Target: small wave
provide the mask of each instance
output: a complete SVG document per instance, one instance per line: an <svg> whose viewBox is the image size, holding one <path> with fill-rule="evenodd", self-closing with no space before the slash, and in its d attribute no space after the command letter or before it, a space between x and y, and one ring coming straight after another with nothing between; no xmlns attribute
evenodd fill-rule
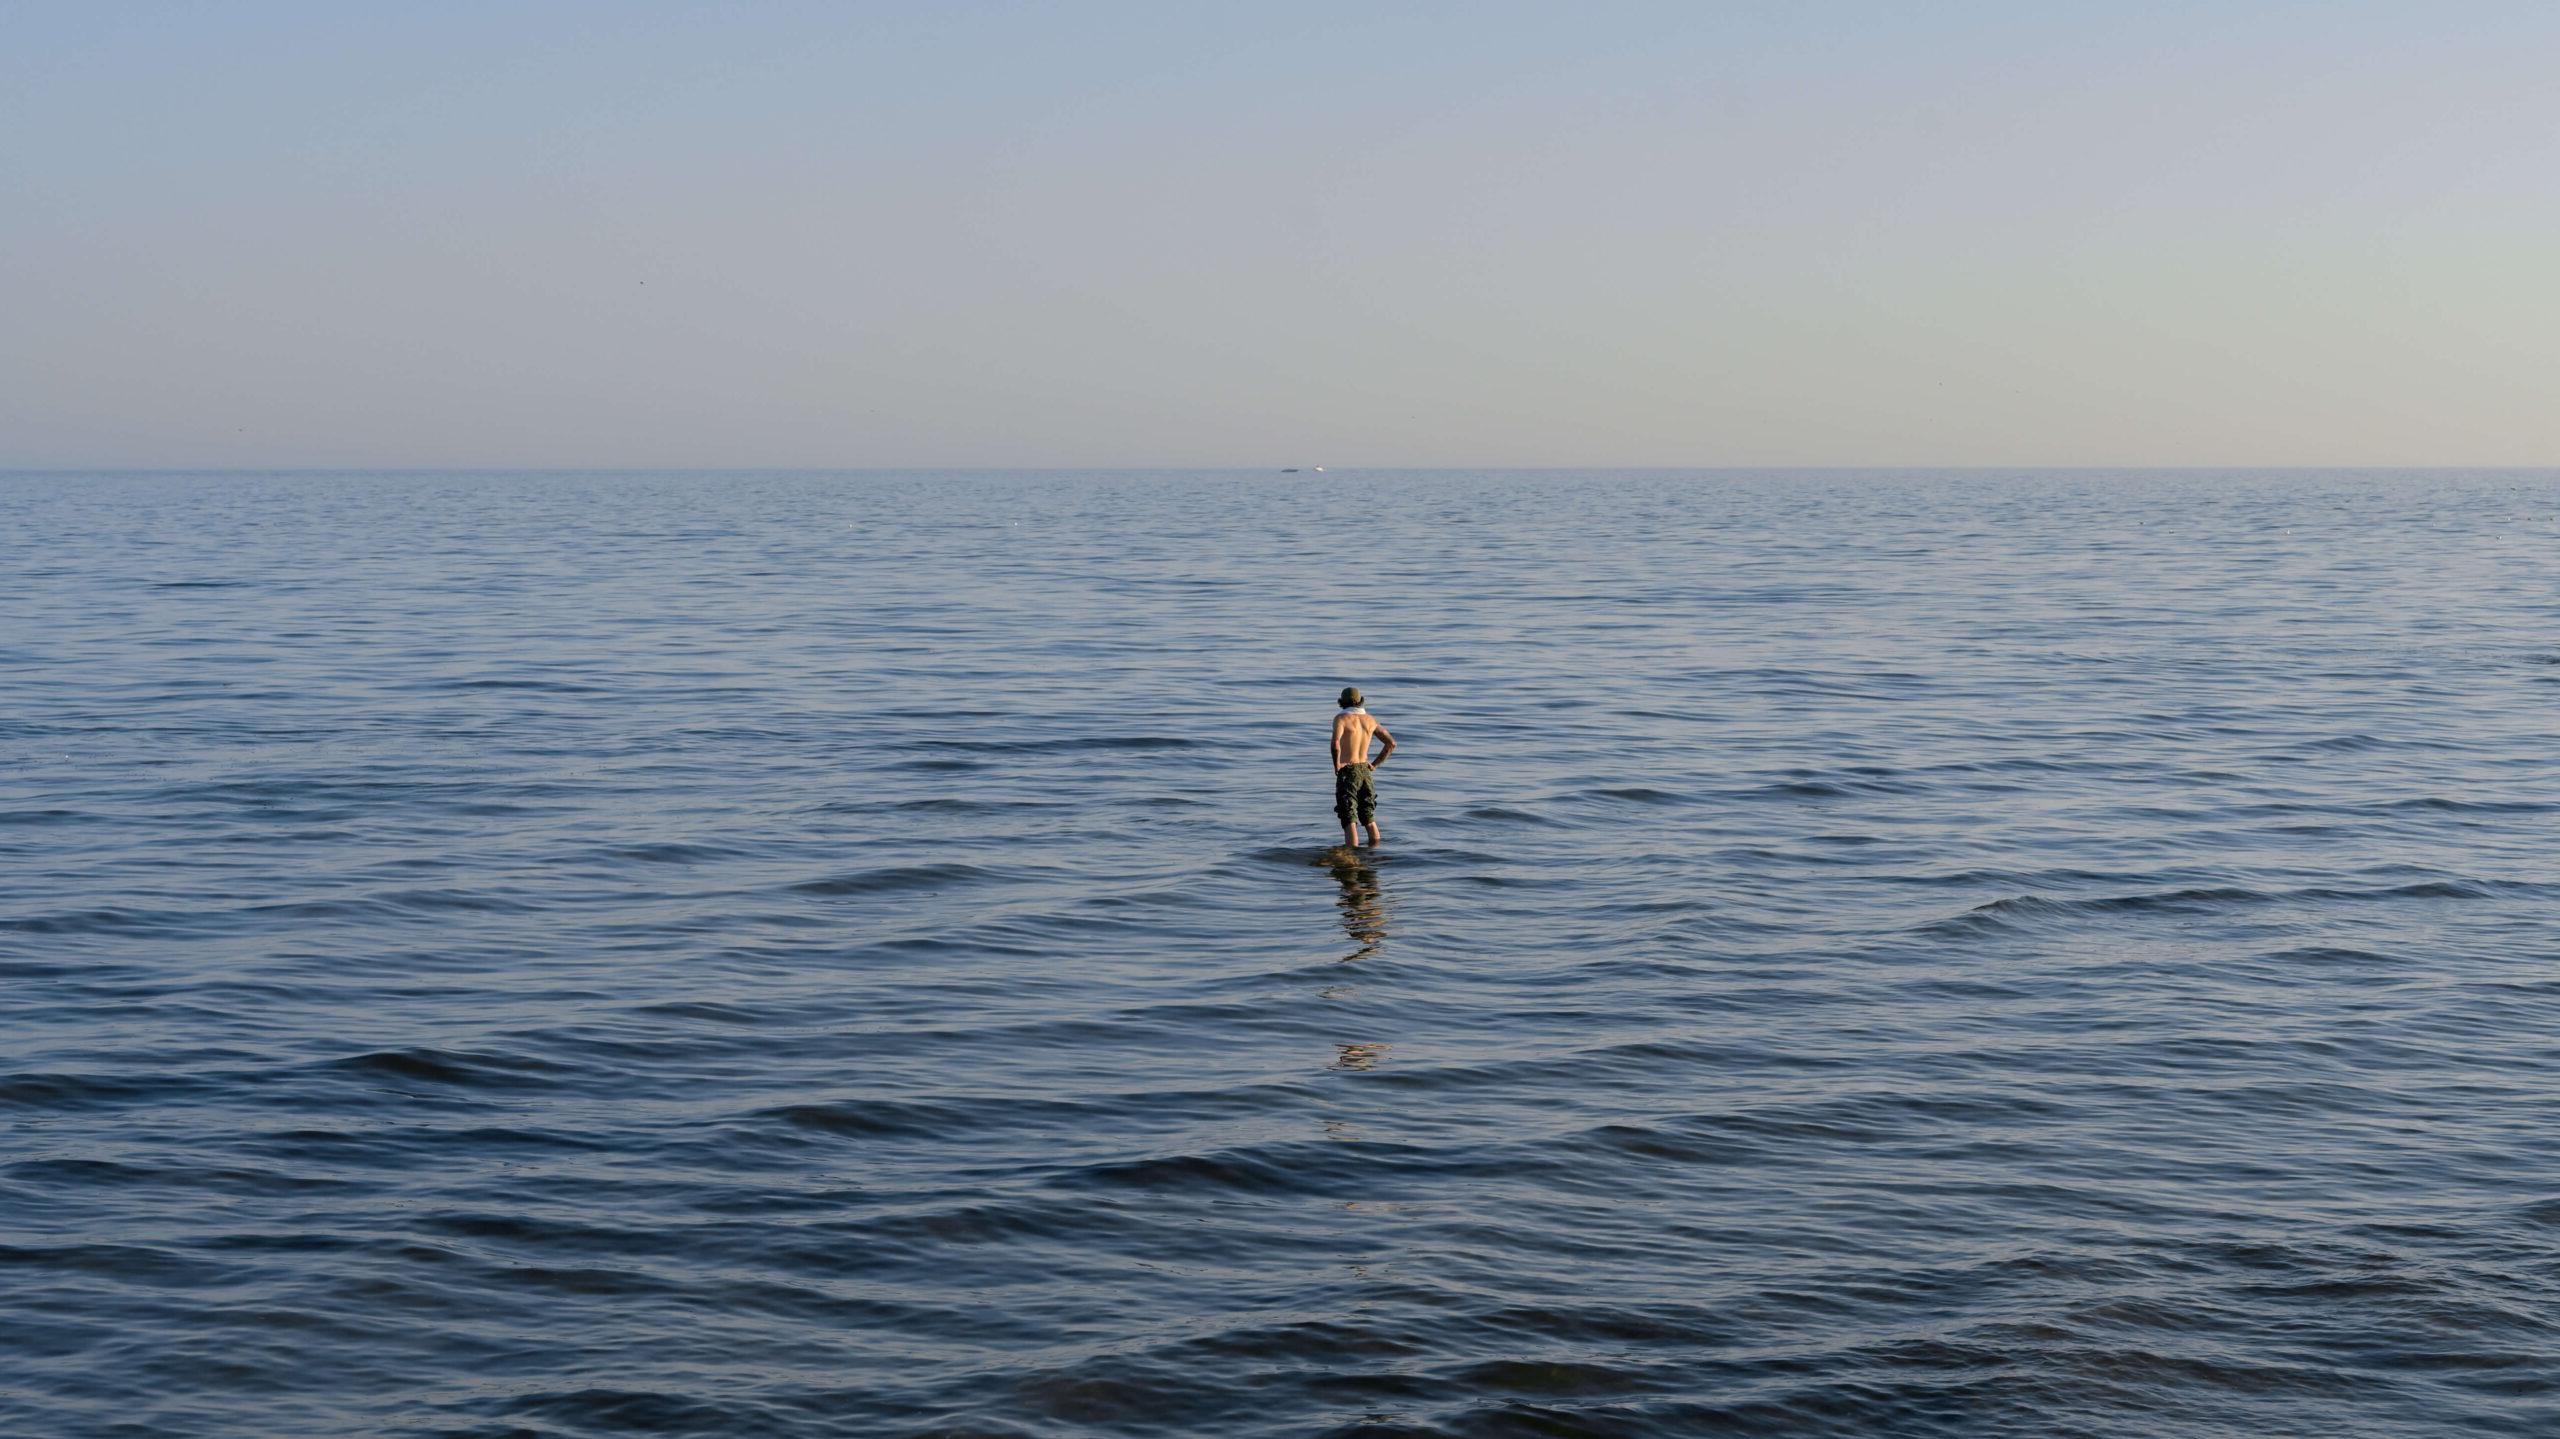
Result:
<svg viewBox="0 0 2560 1439"><path fill-rule="evenodd" d="M968 864L946 862L918 865L885 867L851 874L799 882L788 886L792 892L823 897L840 897L865 894L928 891L987 881L999 877L993 872Z"/></svg>
<svg viewBox="0 0 2560 1439"><path fill-rule="evenodd" d="M418 1226L429 1232L454 1238L541 1247L547 1250L630 1253L647 1239L644 1233L625 1227L570 1223L519 1213L449 1212L424 1217Z"/></svg>
<svg viewBox="0 0 2560 1439"><path fill-rule="evenodd" d="M916 748L972 753L1005 754L1069 753L1095 751L1186 749L1202 747L1203 741L1173 736L1107 735L1037 740L982 740L930 739L917 742Z"/></svg>
<svg viewBox="0 0 2560 1439"><path fill-rule="evenodd" d="M2299 748L2315 751L2353 753L2389 748L2395 743L2365 733L2329 737L2304 743Z"/></svg>
<svg viewBox="0 0 2560 1439"><path fill-rule="evenodd" d="M405 1049L377 1051L325 1062L320 1068L352 1074L465 1088L517 1089L544 1086L568 1071L569 1066L527 1057L414 1047Z"/></svg>
<svg viewBox="0 0 2560 1439"><path fill-rule="evenodd" d="M867 1097L777 1106L747 1116L752 1123L778 1123L792 1129L845 1137L949 1140L956 1135L994 1125L1045 1125L1064 1122L1088 1107L1076 1101L1012 1097L934 1102Z"/></svg>
<svg viewBox="0 0 2560 1439"><path fill-rule="evenodd" d="M2308 902L2479 899L2508 895L2540 896L2549 886L2512 882L2441 879L2365 888L2312 887L2289 890L2265 890L2243 887L2199 887L2085 898L2020 895L1989 901L1960 915L1945 917L1922 926L1923 931L2028 921L2043 918L2070 918L2153 913L2210 913L2275 904Z"/></svg>
<svg viewBox="0 0 2560 1439"><path fill-rule="evenodd" d="M12 1179L49 1184L65 1184L86 1187L114 1187L170 1181L171 1176L161 1169L100 1159L57 1158L24 1161L8 1165L5 1171Z"/></svg>
<svg viewBox="0 0 2560 1439"><path fill-rule="evenodd" d="M1337 1144L1287 1143L1253 1145L1213 1152L1174 1154L1088 1165L1058 1177L1057 1183L1068 1188L1132 1189L1159 1192L1269 1195L1330 1193L1342 1188L1373 1183L1380 1166L1429 1160L1434 1152L1416 1145L1370 1140L1353 1151Z"/></svg>
<svg viewBox="0 0 2560 1439"><path fill-rule="evenodd" d="M933 1102L867 1097L777 1106L747 1116L754 1123L777 1123L797 1130L848 1137L947 1140L959 1134L998 1125L1045 1125L1065 1123L1088 1108L1076 1101L1011 1097Z"/></svg>
<svg viewBox="0 0 2560 1439"><path fill-rule="evenodd" d="M2332 946L2300 946L2266 953L2258 957L2271 962L2314 964L2349 964L2373 966L2388 965L2394 963L2388 956L2369 950Z"/></svg>
<svg viewBox="0 0 2560 1439"><path fill-rule="evenodd" d="M2463 880L2432 880L2394 886L2360 889L2333 887L2306 888L2286 896L2321 900L2478 899L2495 897L2502 894L2535 894L2544 891L2543 886L2512 883Z"/></svg>
<svg viewBox="0 0 2560 1439"><path fill-rule="evenodd" d="M0 1243L0 1270L21 1267L94 1275L124 1283L156 1285L170 1289L204 1288L235 1278L233 1269L149 1245L113 1243L69 1244L49 1247L21 1246Z"/></svg>
<svg viewBox="0 0 2560 1439"><path fill-rule="evenodd" d="M397 916L450 913L526 913L538 907L527 902L481 891L441 888L381 892L363 896L254 905L227 912L271 921L280 919L369 921Z"/></svg>
<svg viewBox="0 0 2560 1439"><path fill-rule="evenodd" d="M943 1116L938 1106L923 1106L882 1100L787 1105L761 1112L754 1118L774 1120L797 1129L810 1130L833 1135L870 1138L914 1136L938 1132Z"/></svg>
<svg viewBox="0 0 2560 1439"><path fill-rule="evenodd" d="M1552 827L1561 822L1550 816L1501 805L1484 805L1470 808L1463 812L1465 818L1484 821Z"/></svg>
<svg viewBox="0 0 2560 1439"><path fill-rule="evenodd" d="M509 1414L569 1426L580 1431L709 1434L737 1433L754 1426L741 1423L746 1416L736 1407L666 1391L589 1388L562 1393L524 1395L507 1401L503 1409Z"/></svg>
<svg viewBox="0 0 2560 1439"><path fill-rule="evenodd" d="M700 1021L745 1027L766 1023L766 1016L740 1005L699 1000L661 1003L642 1006L631 1012L646 1016Z"/></svg>
<svg viewBox="0 0 2560 1439"><path fill-rule="evenodd" d="M423 681L404 687L411 690L433 692L522 691L544 693L593 694L607 692L605 687L572 681L526 678L480 677Z"/></svg>
<svg viewBox="0 0 2560 1439"><path fill-rule="evenodd" d="M1668 790L1643 786L1603 787L1590 792L1601 797L1651 805L1676 805L1696 802L1694 796Z"/></svg>
<svg viewBox="0 0 2560 1439"><path fill-rule="evenodd" d="M2059 899L2029 895L1992 901L1977 907L1974 913L2031 915L2042 914L2095 914L2224 908L2269 902L2280 897L2277 893L2241 887L2195 887L2084 899Z"/></svg>
<svg viewBox="0 0 2560 1439"><path fill-rule="evenodd" d="M43 935L145 935L185 929L193 917L181 918L165 912L109 907L52 914L0 917L0 930Z"/></svg>
<svg viewBox="0 0 2560 1439"><path fill-rule="evenodd" d="M0 1105L37 1109L82 1109L160 1100L185 1087L182 1082L111 1075L30 1072L0 1076Z"/></svg>
<svg viewBox="0 0 2560 1439"><path fill-rule="evenodd" d="M1329 846L1268 846L1250 851L1244 858L1259 862L1303 866L1324 866L1340 860L1347 852L1344 846L1338 844ZM1378 857L1367 851L1357 851L1357 856L1363 861Z"/></svg>
<svg viewBox="0 0 2560 1439"><path fill-rule="evenodd" d="M607 847L595 852L596 858L617 862L660 865L691 865L741 857L746 852L736 847L682 842L660 842Z"/></svg>
<svg viewBox="0 0 2560 1439"><path fill-rule="evenodd" d="M1478 850L1450 847L1397 849L1359 850L1359 857L1364 863L1410 865L1427 868L1481 865L1498 865L1510 862L1511 857Z"/></svg>
<svg viewBox="0 0 2560 1439"><path fill-rule="evenodd" d="M2473 800L2442 796L2422 796L2392 802L2379 808L2395 810L2420 810L2453 813L2512 814L2546 812L2560 806L2551 802L2524 800Z"/></svg>
<svg viewBox="0 0 2560 1439"><path fill-rule="evenodd" d="M1734 792L1732 797L1743 800L1817 799L1912 793L1919 785L1898 777L1899 771L1873 766L1832 774L1799 774L1772 783Z"/></svg>
<svg viewBox="0 0 2560 1439"><path fill-rule="evenodd" d="M1264 1156L1246 1153L1165 1156L1089 1166L1073 1172L1063 1182L1072 1187L1095 1187L1152 1190L1235 1192L1266 1194L1309 1192L1311 1175Z"/></svg>
<svg viewBox="0 0 2560 1439"><path fill-rule="evenodd" d="M899 802L889 807L899 811L912 812L966 814L980 814L1055 808L1057 802L1040 800L993 800L958 797L933 797ZM839 806L830 804L827 809L847 812L868 813L873 807L867 804Z"/></svg>
<svg viewBox="0 0 2560 1439"><path fill-rule="evenodd" d="M1616 1123L1595 1127L1577 1138L1577 1144L1644 1161L1687 1164L1739 1164L1765 1157L1768 1148L1751 1137L1712 1133L1672 1134L1654 1126L1629 1123Z"/></svg>
<svg viewBox="0 0 2560 1439"><path fill-rule="evenodd" d="M1781 782L1742 792L1739 797L1747 799L1766 798L1826 798L1845 797L1855 792L1849 786L1835 782L1814 780L1793 780Z"/></svg>
<svg viewBox="0 0 2560 1439"><path fill-rule="evenodd" d="M1642 1393L1662 1384L1661 1374L1645 1369L1587 1362L1504 1358L1475 1362L1455 1371L1450 1377L1469 1391L1523 1397L1548 1398L1571 1397L1587 1398Z"/></svg>

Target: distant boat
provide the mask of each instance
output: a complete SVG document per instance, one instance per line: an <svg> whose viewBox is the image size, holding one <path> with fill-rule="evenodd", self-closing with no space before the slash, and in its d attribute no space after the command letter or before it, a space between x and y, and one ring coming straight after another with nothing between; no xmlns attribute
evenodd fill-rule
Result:
<svg viewBox="0 0 2560 1439"><path fill-rule="evenodd" d="M1297 468L1291 467L1293 468L1285 468L1280 472L1285 473L1297 473L1301 472Z"/></svg>

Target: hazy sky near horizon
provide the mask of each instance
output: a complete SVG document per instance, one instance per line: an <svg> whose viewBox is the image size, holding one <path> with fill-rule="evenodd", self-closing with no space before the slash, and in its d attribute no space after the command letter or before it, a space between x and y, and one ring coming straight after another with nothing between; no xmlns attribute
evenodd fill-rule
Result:
<svg viewBox="0 0 2560 1439"><path fill-rule="evenodd" d="M0 1L0 466L592 466L2556 464L2560 453L2560 7L2545 3L1400 4L392 4Z"/></svg>

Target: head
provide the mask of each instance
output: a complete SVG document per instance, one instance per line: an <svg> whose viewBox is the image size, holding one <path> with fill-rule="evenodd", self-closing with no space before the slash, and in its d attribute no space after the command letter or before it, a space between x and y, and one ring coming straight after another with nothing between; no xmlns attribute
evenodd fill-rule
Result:
<svg viewBox="0 0 2560 1439"><path fill-rule="evenodd" d="M1364 702L1363 694L1357 687L1347 687L1341 691L1338 701L1339 708L1348 709L1361 706Z"/></svg>

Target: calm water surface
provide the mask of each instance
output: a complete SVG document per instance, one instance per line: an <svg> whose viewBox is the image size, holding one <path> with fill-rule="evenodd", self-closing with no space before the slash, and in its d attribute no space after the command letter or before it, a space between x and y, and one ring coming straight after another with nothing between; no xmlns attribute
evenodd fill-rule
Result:
<svg viewBox="0 0 2560 1439"><path fill-rule="evenodd" d="M2251 1436L2560 1434L2559 474L1333 474L1317 475L0 476L0 1426L7 1435ZM1338 687L1357 682L1404 746L1382 773L1384 852L1334 852L1324 726Z"/></svg>

